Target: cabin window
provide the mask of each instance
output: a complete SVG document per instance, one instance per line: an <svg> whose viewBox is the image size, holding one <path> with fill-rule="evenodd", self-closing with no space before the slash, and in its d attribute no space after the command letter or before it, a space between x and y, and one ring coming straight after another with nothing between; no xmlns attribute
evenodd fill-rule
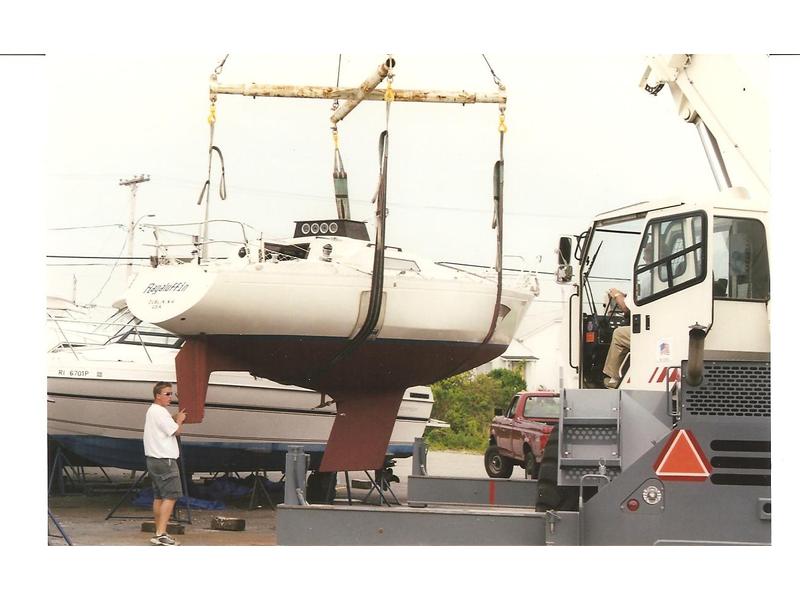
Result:
<svg viewBox="0 0 800 600"><path fill-rule="evenodd" d="M290 244L282 244L267 242L263 242L263 260L268 261L284 261L300 259L307 259L309 252L310 244L306 243Z"/></svg>
<svg viewBox="0 0 800 600"><path fill-rule="evenodd" d="M560 397L545 397L531 396L526 399L526 403L523 412L523 416L527 418L559 418L560 414Z"/></svg>
<svg viewBox="0 0 800 600"><path fill-rule="evenodd" d="M642 305L703 281L706 275L705 263L706 247L706 213L698 212L651 221L646 227L635 263L634 276L636 305Z"/></svg>
<svg viewBox="0 0 800 600"><path fill-rule="evenodd" d="M765 226L759 220L725 217L715 217L714 222L713 291L714 298L721 298L733 300L768 300L770 283Z"/></svg>
<svg viewBox="0 0 800 600"><path fill-rule="evenodd" d="M389 257L384 257L384 267L388 270L392 270L416 272L420 272L420 268L416 262L412 260Z"/></svg>
<svg viewBox="0 0 800 600"><path fill-rule="evenodd" d="M153 347L178 348L184 343L182 338L171 333L149 324L142 323L139 325L133 325L131 329L118 341L122 344L141 345Z"/></svg>

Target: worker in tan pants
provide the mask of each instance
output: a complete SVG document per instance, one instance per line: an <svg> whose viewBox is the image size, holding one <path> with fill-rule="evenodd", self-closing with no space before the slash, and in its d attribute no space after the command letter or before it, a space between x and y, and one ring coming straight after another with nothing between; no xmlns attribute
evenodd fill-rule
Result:
<svg viewBox="0 0 800 600"><path fill-rule="evenodd" d="M631 341L631 326L620 326L614 330L610 346L603 369L605 375L604 382L605 387L611 389L618 388L620 381L620 377L619 372L626 355L629 353ZM611 288L608 292L610 302L613 299L624 313L629 313L630 311L625 302L625 295L616 288Z"/></svg>

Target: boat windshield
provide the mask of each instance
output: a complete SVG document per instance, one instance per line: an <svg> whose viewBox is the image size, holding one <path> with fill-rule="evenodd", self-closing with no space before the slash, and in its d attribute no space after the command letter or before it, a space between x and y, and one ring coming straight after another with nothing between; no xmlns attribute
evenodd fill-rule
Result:
<svg viewBox="0 0 800 600"><path fill-rule="evenodd" d="M178 348L182 345L183 339L157 326L143 322L134 316L128 309L124 308L119 311L98 328L97 333L105 333L107 339L105 345L116 343L169 348Z"/></svg>

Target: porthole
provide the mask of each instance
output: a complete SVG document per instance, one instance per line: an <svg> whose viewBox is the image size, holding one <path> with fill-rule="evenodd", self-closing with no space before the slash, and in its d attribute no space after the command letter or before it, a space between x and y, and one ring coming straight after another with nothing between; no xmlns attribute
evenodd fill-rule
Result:
<svg viewBox="0 0 800 600"><path fill-rule="evenodd" d="M307 223L303 223L301 227L301 232L305 235L309 234L310 232L310 225Z"/></svg>
<svg viewBox="0 0 800 600"><path fill-rule="evenodd" d="M328 233L328 230L329 228L327 223L321 223L319 229L320 233L324 234Z"/></svg>
<svg viewBox="0 0 800 600"><path fill-rule="evenodd" d="M314 222L311 226L311 233L313 234L317 234L319 231L319 224L315 223Z"/></svg>
<svg viewBox="0 0 800 600"><path fill-rule="evenodd" d="M335 234L338 230L338 224L334 222L335 223L330 223L329 227L329 231L331 234Z"/></svg>

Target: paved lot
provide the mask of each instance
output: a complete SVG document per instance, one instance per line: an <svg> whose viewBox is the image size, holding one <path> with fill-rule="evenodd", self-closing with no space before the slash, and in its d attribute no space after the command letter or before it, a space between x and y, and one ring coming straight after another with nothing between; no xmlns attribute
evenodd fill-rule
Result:
<svg viewBox="0 0 800 600"><path fill-rule="evenodd" d="M86 469L90 490L89 494L71 494L49 497L49 507L74 545L105 546L135 546L148 545L152 534L140 531L143 521L153 521L149 509L138 508L126 502L116 510L110 519L105 518L120 501L131 481L129 471L106 469L114 484L109 484L99 469ZM184 524L185 532L176 537L183 546L256 546L276 544L275 513L262 498L259 507L249 510L250 496L227 503L223 510L191 510L191 524ZM428 455L427 463L429 475L469 477L486 477L481 454L430 451ZM407 476L411 473L412 459L398 459L394 472L401 481L392 485L392 490L399 501L405 504L407 489ZM211 530L211 519L216 516L230 517L246 519L245 531L237 532ZM50 521L48 543L52 545L65 545L56 528ZM340 483L337 487L337 499L343 501L347 498L344 478L340 475ZM367 499L368 490L354 488L351 493L354 500ZM367 482L367 476L363 473L350 473L351 480ZM521 468L515 468L512 477L522 479L524 475ZM270 473L270 479L278 481L280 474ZM378 500L374 491L368 498L370 502ZM275 504L282 502L282 497L273 497ZM185 520L185 509L180 516Z"/></svg>

